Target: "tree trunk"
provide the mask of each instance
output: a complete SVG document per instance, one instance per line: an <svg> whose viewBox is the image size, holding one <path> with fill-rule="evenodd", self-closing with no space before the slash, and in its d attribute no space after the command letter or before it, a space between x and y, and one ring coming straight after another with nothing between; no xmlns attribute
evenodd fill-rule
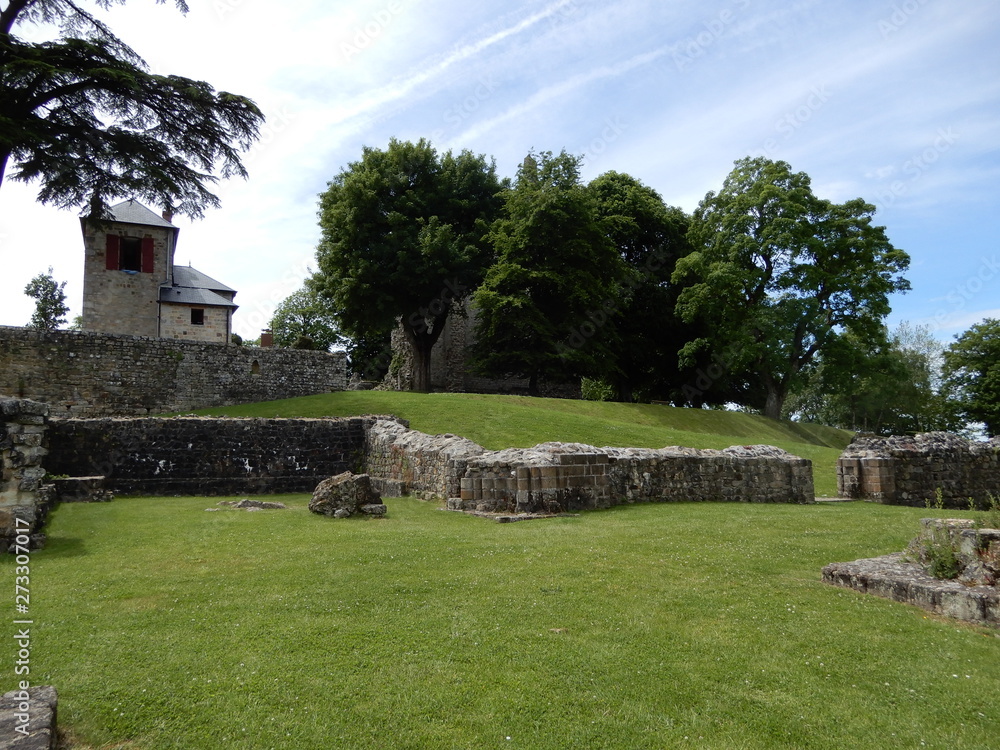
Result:
<svg viewBox="0 0 1000 750"><path fill-rule="evenodd" d="M433 347L433 342L428 347L425 336L419 336L415 344L411 344L411 349L413 356L413 372L412 391L426 393L431 391L431 351Z"/></svg>
<svg viewBox="0 0 1000 750"><path fill-rule="evenodd" d="M413 391L426 393L431 391L431 356L433 348L442 333L448 314L448 308L439 316L434 318L429 327L424 320L419 322L415 326L405 321L402 327L410 347L413 359L413 378L411 387Z"/></svg>
<svg viewBox="0 0 1000 750"><path fill-rule="evenodd" d="M616 401L623 403L633 403L634 399L634 395L630 379L622 378L616 382Z"/></svg>
<svg viewBox="0 0 1000 750"><path fill-rule="evenodd" d="M764 410L764 416L776 419L781 419L783 408L787 395L787 387L782 383L777 381L772 377L765 377L766 399Z"/></svg>
<svg viewBox="0 0 1000 750"><path fill-rule="evenodd" d="M533 371L529 378L528 389L528 395L534 397L539 396L539 390L538 386L539 378L537 371Z"/></svg>

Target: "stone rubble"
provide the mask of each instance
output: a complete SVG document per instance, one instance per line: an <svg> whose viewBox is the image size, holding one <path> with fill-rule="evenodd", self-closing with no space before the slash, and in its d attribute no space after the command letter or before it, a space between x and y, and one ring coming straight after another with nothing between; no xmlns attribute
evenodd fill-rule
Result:
<svg viewBox="0 0 1000 750"><path fill-rule="evenodd" d="M337 518L346 518L356 514L380 518L386 515L387 509L378 493L372 486L371 478L366 474L356 475L350 472L345 472L322 482L316 487L308 507L311 512Z"/></svg>

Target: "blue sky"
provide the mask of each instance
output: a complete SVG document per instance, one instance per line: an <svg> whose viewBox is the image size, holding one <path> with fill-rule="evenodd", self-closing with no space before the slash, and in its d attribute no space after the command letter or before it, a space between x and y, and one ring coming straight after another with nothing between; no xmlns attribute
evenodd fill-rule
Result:
<svg viewBox="0 0 1000 750"><path fill-rule="evenodd" d="M223 206L195 223L181 217L177 262L191 265L239 290L234 326L244 337L257 337L277 302L297 289L315 260L317 198L331 179L367 146L384 147L390 138L429 138L439 150L469 150L495 157L499 174L511 177L529 149L583 154L585 180L610 170L629 173L657 190L667 202L691 212L709 190L717 190L737 158L762 154L810 174L816 195L840 202L858 196L880 207L876 216L895 245L911 254L910 293L893 297L892 327L904 320L927 325L944 341L986 317L1000 317L1000 4L992 0L790 1L583 0L458 2L451 0L292 0L280 6L261 0L196 0L187 16L150 0L132 0L101 16L159 72L186 75L255 99L269 117L260 143L246 158L251 178L219 185ZM34 305L21 291L31 277L53 265L55 278L66 281L73 316L81 311L83 256L77 214L36 205L36 187L5 183L0 190L0 324L24 325Z"/></svg>

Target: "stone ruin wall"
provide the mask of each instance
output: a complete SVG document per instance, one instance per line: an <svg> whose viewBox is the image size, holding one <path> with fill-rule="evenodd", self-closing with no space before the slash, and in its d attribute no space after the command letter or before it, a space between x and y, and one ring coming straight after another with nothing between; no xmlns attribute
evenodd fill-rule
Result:
<svg viewBox="0 0 1000 750"><path fill-rule="evenodd" d="M366 471L371 477L380 493L387 496L414 494L425 499L457 497L460 491L460 482L469 460L485 453L485 449L472 441L450 434L431 436L409 429L408 422L391 416L374 421L367 433L365 443Z"/></svg>
<svg viewBox="0 0 1000 750"><path fill-rule="evenodd" d="M47 419L45 404L3 399L0 444L3 460L3 483L0 489L0 529L12 527L16 515L30 521L36 531L56 493L41 493L44 474L72 477L71 487L85 479L103 492L145 495L223 495L313 491L322 480L346 471L369 473L377 489L386 497L408 494L445 501L450 509L495 513L549 513L609 507L623 503L681 501L813 502L812 463L768 446L737 447L719 451L668 448L657 450L596 447L578 444L546 443L531 448L491 451L456 435L431 436L409 429L406 422L393 417L370 416L323 419L230 419L195 417L151 418Z"/></svg>
<svg viewBox="0 0 1000 750"><path fill-rule="evenodd" d="M431 353L431 389L440 392L528 395L529 379L514 377L485 377L473 373L469 366L469 350L475 340L474 331L476 320L476 309L469 302L463 307L454 306ZM381 386L390 390L411 390L413 379L413 355L400 325L391 333L392 365ZM538 385L540 397L579 399L581 392L579 383L552 383L541 380Z"/></svg>
<svg viewBox="0 0 1000 750"><path fill-rule="evenodd" d="M989 502L990 495L1000 501L1000 437L987 442L973 442L949 433L933 432L915 436L875 437L857 437L842 454L837 465L838 494L842 497L858 498L888 504L919 506L937 503L939 494L946 508L968 508L970 497L981 507Z"/></svg>
<svg viewBox="0 0 1000 750"><path fill-rule="evenodd" d="M345 471L359 472L363 467L365 434L375 418L358 417L335 419L227 419L194 417L152 418L55 419L50 422L50 454L45 466L51 474L79 477L105 476L104 489L118 493L146 495L219 495L311 492L322 480Z"/></svg>
<svg viewBox="0 0 1000 750"><path fill-rule="evenodd" d="M770 446L734 447L721 451L674 448L661 449L601 448L579 444L547 443L530 448L489 451L471 441L451 435L431 436L407 429L403 423L382 421L374 424L367 438L367 470L383 491L389 488L393 495L409 492L446 501L450 509L495 513L539 513L602 508L633 502L723 501L812 503L814 496L811 462Z"/></svg>
<svg viewBox="0 0 1000 750"><path fill-rule="evenodd" d="M0 394L49 403L51 416L74 417L137 416L206 407L238 404L331 392L346 389L346 354L282 349L267 349L221 344L73 331L46 332L0 325Z"/></svg>
<svg viewBox="0 0 1000 750"><path fill-rule="evenodd" d="M52 500L42 485L46 471L43 465L48 454L46 443L48 408L45 404L19 399L0 399L0 550L8 550L17 537L25 535L31 539L30 547L37 546L39 532Z"/></svg>

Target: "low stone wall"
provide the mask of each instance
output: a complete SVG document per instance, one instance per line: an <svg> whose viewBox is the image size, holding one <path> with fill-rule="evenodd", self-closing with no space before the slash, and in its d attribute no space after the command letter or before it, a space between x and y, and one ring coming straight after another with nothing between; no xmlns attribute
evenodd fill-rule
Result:
<svg viewBox="0 0 1000 750"><path fill-rule="evenodd" d="M325 393L346 388L346 354L282 349L265 349L222 344L74 331L43 332L32 329L0 326L0 393L46 402L52 416L84 417L137 416Z"/></svg>
<svg viewBox="0 0 1000 750"><path fill-rule="evenodd" d="M18 536L26 537L30 543L21 547L39 547L42 538L39 533L52 499L42 484L46 472L43 463L48 453L46 442L48 415L48 405L27 400L0 398L0 550L7 550Z"/></svg>
<svg viewBox="0 0 1000 750"><path fill-rule="evenodd" d="M460 482L469 460L486 452L484 448L469 440L450 434L431 436L408 428L408 422L389 416L373 422L367 434L365 443L366 469L379 492L384 495L395 496L411 493L426 498L439 498L458 497L460 490Z"/></svg>
<svg viewBox="0 0 1000 750"><path fill-rule="evenodd" d="M968 519L921 518L921 531L904 552L850 562L829 564L822 569L823 580L831 584L918 606L941 615L982 625L1000 626L1000 590L997 586L1000 569L1000 529L978 528L975 521ZM931 574L951 576L949 581Z"/></svg>
<svg viewBox="0 0 1000 750"><path fill-rule="evenodd" d="M920 506L940 500L948 508L967 508L971 497L979 505L987 503L991 494L1000 500L1000 437L987 442L973 442L948 433L934 432L910 437L857 437L845 450L837 462L838 495L890 504Z"/></svg>
<svg viewBox="0 0 1000 750"><path fill-rule="evenodd" d="M365 434L376 419L363 417L336 419L225 419L182 417L158 418L53 419L50 423L50 456L45 465L50 473L72 476L104 476L106 489L115 493L153 495L222 495L312 491L323 479L347 471L360 471L364 462Z"/></svg>
<svg viewBox="0 0 1000 750"><path fill-rule="evenodd" d="M367 437L367 470L384 494L414 493L447 501L450 509L495 513L546 513L601 508L631 502L724 501L813 503L814 497L811 462L770 446L735 447L720 451L668 448L657 450L594 447L580 444L546 443L531 448L488 451L473 442L451 435L431 436L407 429L403 423L382 421L374 424Z"/></svg>
<svg viewBox="0 0 1000 750"><path fill-rule="evenodd" d="M36 489L44 473L75 477L73 487L94 485L87 497L109 493L152 495L217 495L310 492L324 479L347 471L368 473L380 494L391 496L410 494L447 501L448 508L493 513L549 513L610 507L621 503L683 501L813 502L812 463L769 446L734 447L725 450L597 448L580 444L544 443L533 448L489 451L467 439L450 434L433 436L409 429L407 423L394 417L367 416L336 419L225 419L194 417L146 418L53 419L48 422L49 455L41 447L45 430L44 405L12 400L8 442L15 451L5 455L5 481L16 483L12 504Z"/></svg>

